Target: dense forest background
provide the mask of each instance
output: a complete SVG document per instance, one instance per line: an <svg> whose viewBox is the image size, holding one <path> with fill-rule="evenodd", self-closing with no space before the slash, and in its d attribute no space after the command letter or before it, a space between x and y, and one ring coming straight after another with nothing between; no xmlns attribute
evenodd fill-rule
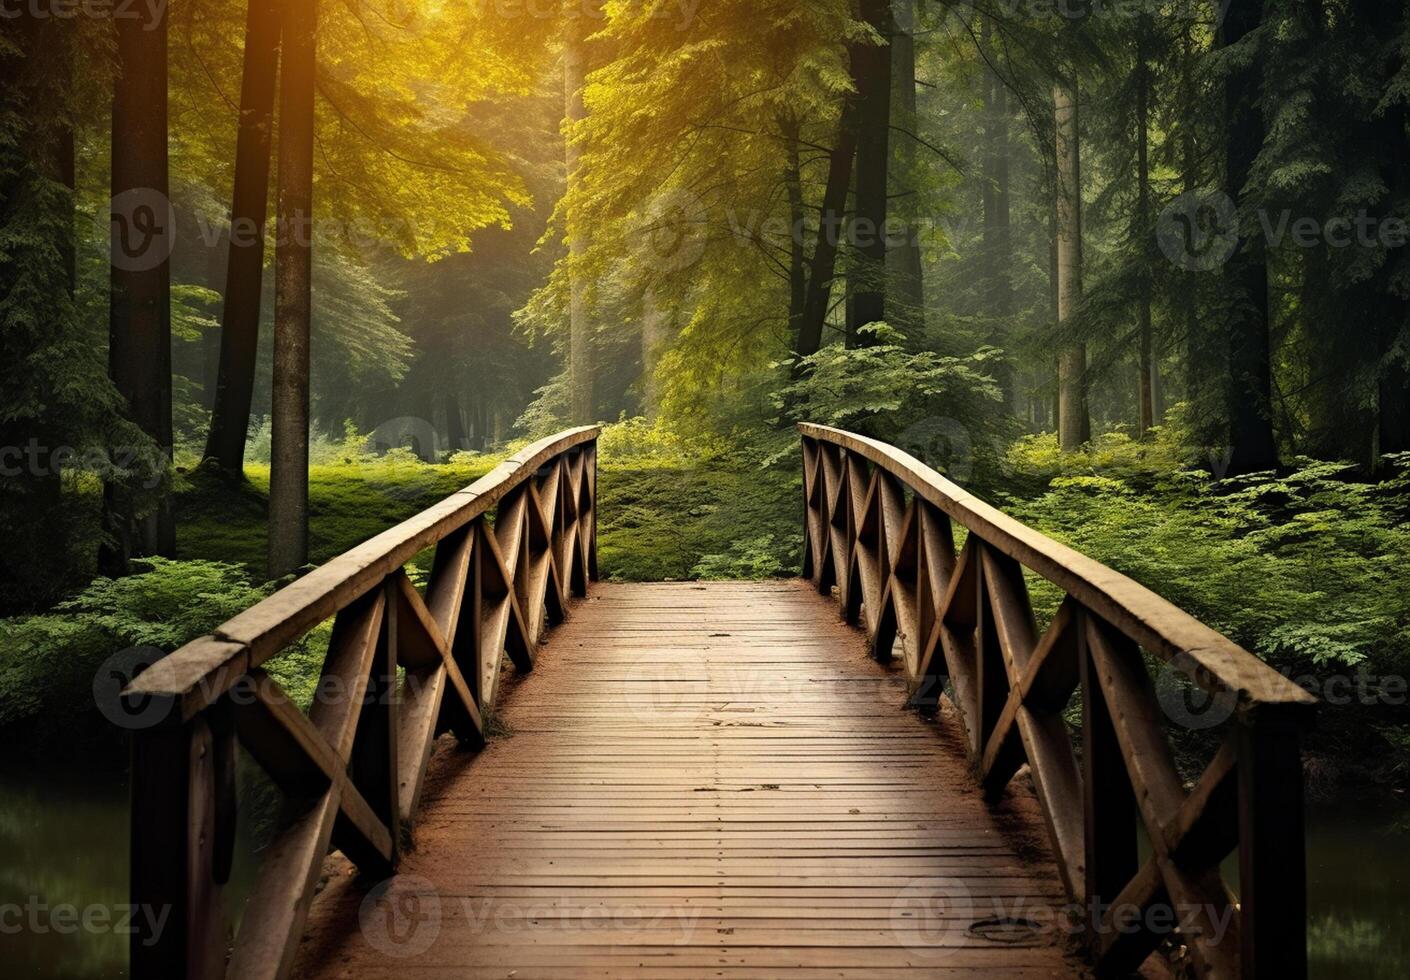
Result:
<svg viewBox="0 0 1410 980"><path fill-rule="evenodd" d="M1333 840L1314 821L1311 950L1327 976L1402 977L1410 960L1403 838L1410 776L1410 589L1410 12L1387 0L452 0L28 0L0 11L0 728L12 758L83 775L78 794L44 796L38 774L0 774L0 837L31 835L44 854L111 855L126 804L95 789L125 758L96 694L119 650L140 644L173 650L302 573L488 472L505 454L564 427L600 421L600 571L612 579L764 578L797 574L802 548L797 420L828 423L893 442L1022 520L1143 582L1305 685L1324 702L1305 754L1310 799L1390 803ZM285 689L309 699L327 625L267 666ZM86 965L36 952L59 975L100 974L125 954L119 944ZM1198 724L1176 734L1176 750L1208 751ZM78 859L54 881L92 885ZM1342 877L1318 879L1317 856L1331 854ZM1033 582L1040 617L1059 598Z"/></svg>
<svg viewBox="0 0 1410 980"><path fill-rule="evenodd" d="M756 577L796 572L800 545L795 420L822 421L892 441L1042 529L1135 576L1324 694L1332 677L1354 681L1318 737L1326 775L1403 789L1410 736L1404 720L1410 439L1410 76L1405 5L1367 0L1100 3L892 0L405 3L376 0L182 0L128 8L31 5L4 20L0 117L0 442L5 546L0 560L0 728L26 738L93 730L82 689L112 649L140 642L172 648L311 562L322 561L476 476L514 446L573 424L603 420L603 573L619 578Z"/></svg>

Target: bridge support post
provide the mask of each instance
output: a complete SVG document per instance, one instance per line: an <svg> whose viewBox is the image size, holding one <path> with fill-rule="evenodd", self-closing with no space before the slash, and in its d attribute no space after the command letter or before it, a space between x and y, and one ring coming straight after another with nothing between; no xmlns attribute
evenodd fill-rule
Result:
<svg viewBox="0 0 1410 980"><path fill-rule="evenodd" d="M1138 869L1138 807L1110 709L1100 683L1087 642L1087 612L1078 612L1077 636L1082 698L1082 751L1084 824L1084 894L1091 945L1100 948L1106 908L1113 904ZM1131 955L1138 962L1144 955Z"/></svg>
<svg viewBox="0 0 1410 980"><path fill-rule="evenodd" d="M1239 853L1241 924L1241 974L1244 980L1303 980L1307 977L1306 882L1303 775L1300 752L1300 731L1295 725L1263 722L1240 726L1238 735L1239 791Z"/></svg>
<svg viewBox="0 0 1410 980"><path fill-rule="evenodd" d="M186 724L163 724L133 733L131 760L130 897L132 908L130 944L130 975L137 980L177 977L199 980L224 976L226 941L220 887L229 872L229 851L233 835L233 728L229 733L203 715Z"/></svg>

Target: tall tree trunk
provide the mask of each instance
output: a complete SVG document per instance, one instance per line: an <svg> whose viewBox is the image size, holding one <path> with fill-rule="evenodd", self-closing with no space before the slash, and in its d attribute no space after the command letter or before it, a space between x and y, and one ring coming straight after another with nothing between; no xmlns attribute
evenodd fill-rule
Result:
<svg viewBox="0 0 1410 980"><path fill-rule="evenodd" d="M1410 297L1395 280L1397 273L1403 274L1408 260L1392 252L1386 258L1387 269L1365 285L1377 291L1371 322L1377 323L1377 384L1372 468L1380 469L1382 455L1410 451ZM1407 113L1403 102L1395 101L1369 125L1369 152L1381 157L1383 177L1389 190L1382 218L1386 219L1410 200L1410 142L1407 138ZM1352 7L1365 37L1378 38L1402 37L1406 29L1408 13L1404 4L1386 4L1377 0L1358 0ZM1404 57L1398 52L1389 58L1378 81L1382 91L1391 86L1404 70Z"/></svg>
<svg viewBox="0 0 1410 980"><path fill-rule="evenodd" d="M1056 226L1057 318L1060 329L1068 325L1080 306L1082 299L1082 248L1080 158L1077 84L1075 80L1057 82L1053 90L1056 143ZM1068 340L1058 354L1058 419L1060 448L1066 452L1076 451L1091 438L1087 401L1087 360L1085 343Z"/></svg>
<svg viewBox="0 0 1410 980"><path fill-rule="evenodd" d="M308 477L310 405L309 396L310 362L314 112L317 0L286 0L281 73L277 189L278 235L276 249L268 559L270 577L287 575L308 563Z"/></svg>
<svg viewBox="0 0 1410 980"><path fill-rule="evenodd" d="M814 246L807 286L803 317L796 344L796 353L803 357L816 353L820 349L824 326L830 306L837 254L844 228L847 197L857 149L856 100L849 97L845 102L839 118L837 137L830 155L817 236Z"/></svg>
<svg viewBox="0 0 1410 980"><path fill-rule="evenodd" d="M1134 241L1148 244L1154 237L1152 218L1149 155L1149 107L1151 80L1146 49L1151 28L1147 15L1142 15L1137 34L1135 79L1138 200ZM1138 302L1139 435L1142 440L1147 439L1155 422L1152 305L1152 289L1149 245L1142 248Z"/></svg>
<svg viewBox="0 0 1410 980"><path fill-rule="evenodd" d="M575 424L590 423L595 415L592 337L592 327L587 300L587 285L576 268L586 248L581 216L570 213L567 217L570 279L568 358L569 397L571 421ZM566 126L570 134L573 125L584 120L586 113L582 90L589 70L588 42L591 26L585 10L571 10L567 21L563 59ZM565 140L565 165L569 194L580 179L581 152L571 140Z"/></svg>
<svg viewBox="0 0 1410 980"><path fill-rule="evenodd" d="M1224 267L1226 291L1233 301L1228 333L1229 383L1226 398L1230 456L1229 472L1239 474L1276 468L1279 462L1272 420L1272 387L1269 286L1265 247L1253 229L1246 229L1236 253ZM1228 195L1236 200L1242 196L1254 162L1264 142L1264 124L1258 104L1262 58L1253 58L1237 65L1227 76L1225 93L1226 181ZM1240 42L1260 25L1263 3L1259 0L1245 0L1231 5L1220 28L1224 47Z"/></svg>
<svg viewBox="0 0 1410 980"><path fill-rule="evenodd" d="M201 406L208 412L213 412L219 371L221 338L218 330L212 328L203 330L200 337L201 360ZM227 254L228 240L226 236L219 236L214 244L206 246L206 263L205 284L207 288L216 291L220 290L224 261Z"/></svg>
<svg viewBox="0 0 1410 980"><path fill-rule="evenodd" d="M653 421L660 415L661 388L658 376L658 367L661 354L669 339L669 318L658 302L652 289L648 289L643 297L643 304L641 326L643 407L645 416Z"/></svg>
<svg viewBox="0 0 1410 980"><path fill-rule="evenodd" d="M894 141L896 151L892 157L899 177L895 195L905 202L901 210L904 238L887 252L888 278L893 284L897 307L888 314L904 332L911 334L925 327L924 277L918 225L914 219L916 208L916 141L913 136L899 135ZM895 127L913 134L917 132L916 55L915 42L915 0L893 0L894 29L892 39L892 119Z"/></svg>
<svg viewBox="0 0 1410 980"><path fill-rule="evenodd" d="M893 34L890 0L861 0L861 13L868 24L884 39L883 45L855 45L852 52L853 73L858 91L859 130L856 157L856 215L852 224L854 253L851 274L856 275L848 323L848 336L859 342L866 342L858 334L859 327L886 319L886 270L890 143L892 54L890 40Z"/></svg>
<svg viewBox="0 0 1410 980"><path fill-rule="evenodd" d="M167 8L161 7L154 25L133 17L115 19L119 74L115 82L112 116L111 186L113 205L111 249L109 368L114 384L127 401L132 417L169 463L173 446L169 258L175 231L168 189L167 104ZM128 495L110 484L106 491L109 531L116 545L102 557L103 571L125 573L129 558L136 554L174 555L175 529L170 500L164 496L154 512L138 521Z"/></svg>
<svg viewBox="0 0 1410 980"><path fill-rule="evenodd" d="M76 192L76 148L74 131L70 125L62 124L56 138L55 161L58 180L73 196ZM61 243L61 252L68 275L68 292L71 298L76 294L77 278L77 236L71 214L67 232ZM72 91L72 66L68 60L69 55L66 51L62 77L63 92Z"/></svg>
<svg viewBox="0 0 1410 980"><path fill-rule="evenodd" d="M983 241L986 266L985 272L990 282L988 297L992 305L989 312L994 324L987 341L1000 349L1008 349L1013 311L1010 172L1009 121L1007 85L991 66L985 72L983 180L985 185L983 225ZM1017 410L1014 370L1011 355L1007 354L995 372L1008 409L1011 413ZM984 43L988 46L989 22L986 17L984 28ZM987 57L992 61L994 54L988 49Z"/></svg>
<svg viewBox="0 0 1410 980"><path fill-rule="evenodd" d="M806 227L799 143L800 127L796 117L782 120L780 127L786 146L787 162L784 178L789 202L790 255L789 272L789 312L790 336L796 344L801 332L807 297L807 259L805 243Z"/></svg>
<svg viewBox="0 0 1410 980"><path fill-rule="evenodd" d="M443 396L443 408L446 418L446 433L448 449L453 452L464 450L468 445L460 401L454 387L450 385ZM473 436L478 439L481 435L481 427L477 423Z"/></svg>
<svg viewBox="0 0 1410 980"><path fill-rule="evenodd" d="M1210 318L1201 316L1201 288L1208 274L1195 268L1171 271L1176 280L1179 308L1183 318L1185 397L1189 410L1189 421L1196 444L1210 448L1223 441L1222 379L1227 368L1216 331ZM1180 151L1181 189L1187 200L1196 201L1204 183L1196 136L1195 124L1199 95L1196 74L1200 43L1195 36L1196 25L1187 20L1181 32L1181 60L1179 96L1185 118L1181 120ZM1188 254L1196 254L1196 242L1191 238L1184 243Z"/></svg>
<svg viewBox="0 0 1410 980"><path fill-rule="evenodd" d="M255 375L261 307L273 112L280 41L280 7L276 0L248 0L241 96L231 212L231 239L227 257L218 372L214 389L214 402L205 455L228 473L242 473Z"/></svg>
<svg viewBox="0 0 1410 980"><path fill-rule="evenodd" d="M1380 456L1391 453L1410 452L1410 298L1387 284L1386 315L1380 327L1380 373L1377 387L1376 462L1379 466ZM1410 199L1410 146L1406 139L1406 114L1403 107L1397 107L1385 113L1389 118L1385 124L1392 140L1390 157L1392 198L1395 203Z"/></svg>

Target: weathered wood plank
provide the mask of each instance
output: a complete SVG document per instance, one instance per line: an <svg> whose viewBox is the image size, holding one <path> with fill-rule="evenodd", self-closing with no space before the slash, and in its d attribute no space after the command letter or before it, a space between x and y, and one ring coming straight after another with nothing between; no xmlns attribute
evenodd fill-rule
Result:
<svg viewBox="0 0 1410 980"><path fill-rule="evenodd" d="M503 496L533 476L546 462L597 438L601 428L586 425L531 444L461 491L323 565L228 621L214 634L178 650L134 679L125 692L125 696L156 695L179 699L187 718L220 696L248 669L258 666L409 562L414 556L492 509Z"/></svg>
<svg viewBox="0 0 1410 980"><path fill-rule="evenodd" d="M1315 700L1297 685L1217 632L1145 587L1073 549L1052 540L1003 513L949 481L902 450L862 436L821 425L799 423L800 433L817 441L825 460L830 446L841 446L902 479L914 492L1003 553L1052 582L1147 649L1182 666L1189 664L1196 680L1236 694L1240 713L1249 715L1266 706L1287 713L1302 724L1310 723Z"/></svg>
<svg viewBox="0 0 1410 980"><path fill-rule="evenodd" d="M932 726L901 710L905 687L869 657L865 643L808 584L800 583L601 585L554 638L532 674L503 695L499 709L514 737L492 741L473 761L449 755L420 816L417 849L403 856L400 873L440 900L437 936L413 958L392 957L359 927L364 887L336 872L312 913L297 972L312 979L417 973L580 976L804 975L828 965L834 976L903 975L1084 976L1064 937L1059 911L1065 901L1052 857L1044 854L1037 801L1021 793L995 811L973 794L964 752L947 723ZM973 922L1017 909L1041 921L1038 936L1017 946L986 941L968 932ZM648 643L638 644L633 623L654 623ZM786 622L788 645L764 642Z"/></svg>

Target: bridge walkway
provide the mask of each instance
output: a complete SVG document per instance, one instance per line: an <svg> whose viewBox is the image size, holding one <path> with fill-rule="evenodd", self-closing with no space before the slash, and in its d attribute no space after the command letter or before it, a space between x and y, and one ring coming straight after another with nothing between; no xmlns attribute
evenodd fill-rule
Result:
<svg viewBox="0 0 1410 980"><path fill-rule="evenodd" d="M989 807L976 788L956 725L930 724L905 709L904 675L867 657L865 636L842 622L834 604L805 581L755 583L598 584L544 644L533 671L502 692L488 747L480 753L436 752L415 831L415 847L404 854L397 877L370 892L341 855L328 859L324 892L314 900L294 975L311 978L512 977L790 977L981 976L1013 978L1087 976L1060 912L1066 900L1027 782L1018 780L1002 803ZM987 920L1029 919L1027 927Z"/></svg>

